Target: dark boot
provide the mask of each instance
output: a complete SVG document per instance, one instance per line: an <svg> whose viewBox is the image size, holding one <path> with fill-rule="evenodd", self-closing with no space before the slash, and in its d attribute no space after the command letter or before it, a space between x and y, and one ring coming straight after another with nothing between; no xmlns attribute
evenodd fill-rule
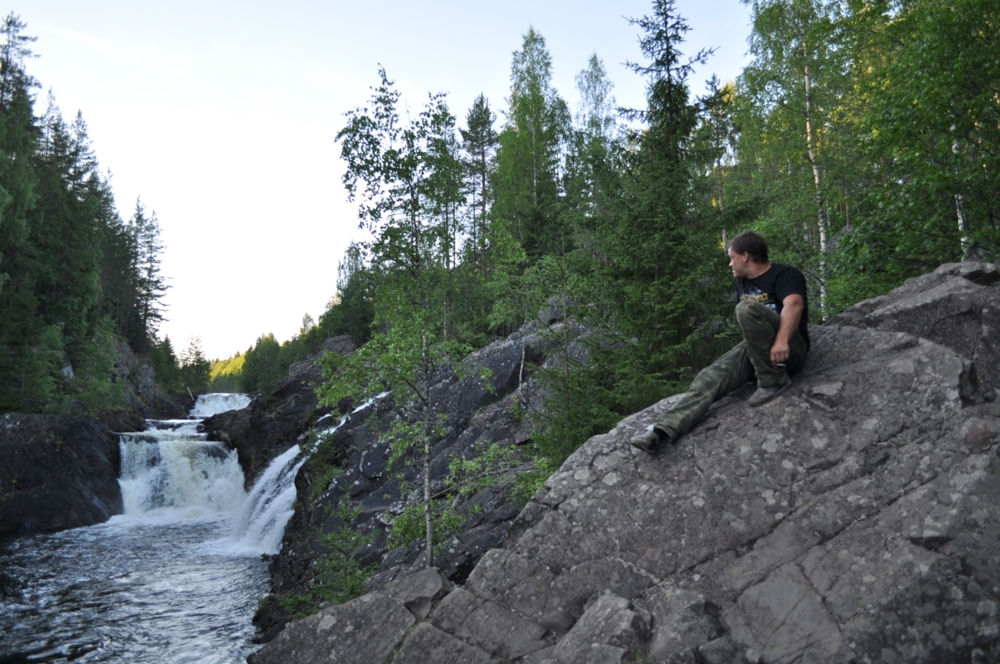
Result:
<svg viewBox="0 0 1000 664"><path fill-rule="evenodd" d="M651 454L655 454L661 450L666 442L670 442L670 438L667 433L655 427L651 427L643 432L632 437L629 442L633 446Z"/></svg>

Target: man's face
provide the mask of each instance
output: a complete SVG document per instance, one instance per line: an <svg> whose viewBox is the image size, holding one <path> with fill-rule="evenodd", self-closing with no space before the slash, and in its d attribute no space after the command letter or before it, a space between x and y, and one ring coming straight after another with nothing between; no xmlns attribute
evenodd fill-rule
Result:
<svg viewBox="0 0 1000 664"><path fill-rule="evenodd" d="M751 276L748 268L751 261L749 253L738 254L731 247L728 252L730 259L729 265L735 278L747 278Z"/></svg>

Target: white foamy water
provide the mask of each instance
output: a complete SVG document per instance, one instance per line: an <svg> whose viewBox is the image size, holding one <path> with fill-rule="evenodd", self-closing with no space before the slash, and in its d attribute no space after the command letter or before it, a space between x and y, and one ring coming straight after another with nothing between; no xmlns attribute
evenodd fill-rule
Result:
<svg viewBox="0 0 1000 664"><path fill-rule="evenodd" d="M189 416L193 418L206 418L216 414L232 410L238 410L247 407L252 400L248 395L233 393L212 393L198 396Z"/></svg>
<svg viewBox="0 0 1000 664"><path fill-rule="evenodd" d="M294 478L303 461L296 445L272 462L248 493L236 454L198 431L199 420L149 421L147 431L120 436L124 514L99 525L54 534L19 538L0 544L0 638L0 661L63 662L92 662L236 664L257 648L251 641L254 631L250 620L268 586L266 565L260 554L277 552L295 499ZM203 395L194 408L204 416L250 403L246 395Z"/></svg>
<svg viewBox="0 0 1000 664"><path fill-rule="evenodd" d="M204 440L205 436L197 431L197 422L179 421L151 422L148 430L140 434L122 434L120 443L122 467L119 483L121 487L126 518L175 513L177 519L231 514L240 509L247 496L243 488L244 476L235 451L227 450L221 443Z"/></svg>

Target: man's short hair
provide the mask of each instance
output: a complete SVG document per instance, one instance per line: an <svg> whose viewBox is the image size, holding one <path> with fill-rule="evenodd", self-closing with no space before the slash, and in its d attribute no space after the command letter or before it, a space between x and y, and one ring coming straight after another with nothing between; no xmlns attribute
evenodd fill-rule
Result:
<svg viewBox="0 0 1000 664"><path fill-rule="evenodd" d="M734 237L730 243L730 248L737 254L741 254L748 253L752 262L760 264L766 264L769 262L768 257L768 249L766 241L760 234L753 231L745 231Z"/></svg>

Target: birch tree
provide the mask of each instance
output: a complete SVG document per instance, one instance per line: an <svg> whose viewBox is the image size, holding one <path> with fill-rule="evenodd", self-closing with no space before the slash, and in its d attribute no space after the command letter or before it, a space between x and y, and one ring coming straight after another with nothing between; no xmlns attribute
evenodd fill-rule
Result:
<svg viewBox="0 0 1000 664"><path fill-rule="evenodd" d="M348 395L359 401L389 389L400 416L383 438L391 443L393 461L420 463L426 566L433 566L435 539L435 513L430 469L432 445L446 434L445 424L438 416L432 385L441 367L468 351L447 334L447 274L452 258L454 210L459 201L454 155L444 153L454 144L455 122L442 95L431 95L415 118L404 111L400 94L381 68L379 84L373 91L368 106L348 112L346 125L337 135L347 169L342 179L350 201L356 203L361 227L369 232L372 239L363 245L371 271L378 273L372 338L350 357L327 354L324 372L326 382L316 391L324 404L335 404Z"/></svg>

